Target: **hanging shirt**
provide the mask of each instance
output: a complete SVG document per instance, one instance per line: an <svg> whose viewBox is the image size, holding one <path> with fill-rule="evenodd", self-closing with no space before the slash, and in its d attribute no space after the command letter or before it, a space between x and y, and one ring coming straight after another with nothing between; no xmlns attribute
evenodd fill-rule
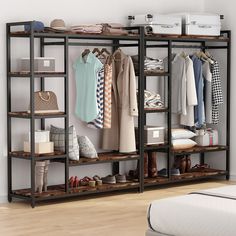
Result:
<svg viewBox="0 0 236 236"><path fill-rule="evenodd" d="M98 71L102 69L103 65L96 57L91 51L87 56L87 58L83 58L82 55L76 60L73 66L75 70L76 88L76 103L75 112L78 117L85 122L89 122L93 120L97 117L99 112L98 107L96 94L97 86L97 75Z"/></svg>
<svg viewBox="0 0 236 236"><path fill-rule="evenodd" d="M98 79L97 86L97 92L96 92L98 108L98 114L97 118L92 121L88 123L88 127L97 129L101 129L103 128L103 124L104 106L104 66L98 73L97 75Z"/></svg>
<svg viewBox="0 0 236 236"><path fill-rule="evenodd" d="M203 94L204 84L202 72L202 62L199 58L192 54L191 59L193 62L194 74L195 78L195 82L197 95L198 104L199 105L195 106L194 111L195 123L197 127L198 127L202 126L205 122L205 114L204 101Z"/></svg>
<svg viewBox="0 0 236 236"><path fill-rule="evenodd" d="M194 106L197 105L197 98L195 80L194 71L193 67L193 63L189 56L188 55L185 59L186 67L186 88L187 104L186 108L187 114L185 115L181 115L180 119L180 123L181 125L190 126L190 127L195 125L194 118Z"/></svg>
<svg viewBox="0 0 236 236"><path fill-rule="evenodd" d="M173 54L174 58L172 62L172 112L174 113L186 115L186 70L185 59L180 55L174 55Z"/></svg>
<svg viewBox="0 0 236 236"><path fill-rule="evenodd" d="M217 61L214 61L214 64L211 64L212 80L212 123L214 124L218 124L219 120L219 105L222 104L223 104L223 99L221 83L219 67L219 65Z"/></svg>
<svg viewBox="0 0 236 236"><path fill-rule="evenodd" d="M202 68L203 72L204 84L204 94L205 110L206 122L207 124L211 124L212 122L212 74L210 70L210 64L207 60L205 63L204 61Z"/></svg>

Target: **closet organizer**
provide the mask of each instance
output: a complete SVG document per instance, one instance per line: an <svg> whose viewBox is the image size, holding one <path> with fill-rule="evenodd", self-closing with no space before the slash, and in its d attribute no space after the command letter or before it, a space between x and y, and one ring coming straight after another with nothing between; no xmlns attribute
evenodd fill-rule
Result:
<svg viewBox="0 0 236 236"><path fill-rule="evenodd" d="M230 31L226 31L222 32L222 37L215 38L207 37L192 37L182 36L178 37L160 36L145 36L143 27L128 27L127 30L135 31L136 33L123 36L105 35L94 35L58 33L16 32L12 31L12 27L28 24L32 30L33 21L25 22L7 23L7 46L7 100L8 102L7 109L8 159L8 199L10 203L14 197L30 202L33 208L37 202L52 199L60 199L74 196L78 196L126 190L137 190L142 193L145 187L202 179L207 179L211 177L225 176L228 180L229 176L230 124L230 107L229 103L230 95ZM119 48L132 47L137 48L138 54L138 70L136 75L138 80L138 121L137 154L124 154L115 152L99 154L99 159L93 162L89 161L83 162L70 161L68 156L69 146L68 140L69 118L69 84L69 67L68 62L70 46L103 47L111 47L113 52ZM204 51L206 49L223 50L227 50L227 82L226 89L227 96L225 101L226 131L225 143L211 148L204 148L196 147L190 150L183 150L173 151L171 147L171 122L172 112L171 108L172 92L172 73L171 57L173 48L198 48ZM122 184L112 185L105 185L99 188L91 188L74 190L69 188L68 182L70 167L75 166L93 165L105 163L111 163L113 174L119 173L119 161L139 161L138 170L138 179ZM171 155L199 153L201 157L201 163L204 163L204 156L206 152L220 152L224 154L225 158L226 167L221 170L209 170L209 172L198 175L182 175L178 178L171 177ZM41 125L41 129L45 129L45 119L50 119L53 118L60 118L64 119L65 127L65 153L54 153L54 155L36 155L34 147L35 125L35 121L39 120ZM34 100L33 96L37 77L40 81L40 89L44 90L47 77L58 79L60 78L64 79L64 112L56 114L34 114ZM64 164L65 175L65 179L64 183L54 186L49 186L48 192L40 194L35 192L35 162L39 160L51 160L51 162L58 162ZM64 72L42 73L38 73L34 72L34 48L36 39L40 40L39 48L40 50L40 56L44 56L46 48L53 46L62 47L64 54ZM149 113L162 113L166 114L166 127L168 131L165 145L144 145L144 127L146 124L146 115ZM167 102L167 107L160 109L151 108L153 109L144 108L144 90L149 76L158 79L165 79L168 87ZM30 73L13 72L11 68L11 45L15 37L24 38L29 39L30 51ZM32 113L12 111L12 98L11 89L14 84L13 78L25 78L30 78L30 109ZM166 153L168 176L166 177L144 178L144 152L153 151ZM14 138L12 134L12 124L15 119L27 119L30 121L31 141L31 153L13 150L12 139ZM161 48L166 48L168 55L168 71L152 73L144 71L144 59L148 48L156 49ZM14 158L27 160L31 163L30 178L30 188L20 189L12 189L13 181L12 162Z"/></svg>

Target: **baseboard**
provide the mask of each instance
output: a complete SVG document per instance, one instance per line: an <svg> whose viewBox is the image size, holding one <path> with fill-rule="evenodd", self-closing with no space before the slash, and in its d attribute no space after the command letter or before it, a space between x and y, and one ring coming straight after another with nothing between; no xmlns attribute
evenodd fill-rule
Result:
<svg viewBox="0 0 236 236"><path fill-rule="evenodd" d="M232 174L234 175L231 174L230 176L230 180L235 181L236 181L236 175Z"/></svg>
<svg viewBox="0 0 236 236"><path fill-rule="evenodd" d="M7 195L0 195L0 203L7 203L8 202Z"/></svg>

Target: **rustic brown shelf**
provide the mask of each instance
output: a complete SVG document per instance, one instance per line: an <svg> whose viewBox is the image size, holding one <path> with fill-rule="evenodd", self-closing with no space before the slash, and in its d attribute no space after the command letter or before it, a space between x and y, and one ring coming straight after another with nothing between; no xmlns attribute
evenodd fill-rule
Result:
<svg viewBox="0 0 236 236"><path fill-rule="evenodd" d="M66 77L66 74L63 72L34 72L34 76L37 77ZM30 77L31 75L31 73L29 72L12 72L8 74L8 76L13 77Z"/></svg>
<svg viewBox="0 0 236 236"><path fill-rule="evenodd" d="M35 193L34 197L41 200L44 199L48 199L52 196L55 200L55 197L61 198L59 197L66 197L84 195L95 193L100 193L113 191L120 190L125 190L127 189L138 188L140 183L131 181L127 181L126 183L108 184L104 184L100 186L93 187L85 186L80 186L77 188L70 189L68 194L65 191L65 187L66 186L62 185L49 186L47 192L37 193ZM12 193L15 196L21 196L31 198L31 189L20 189L18 190L13 190Z"/></svg>
<svg viewBox="0 0 236 236"><path fill-rule="evenodd" d="M98 158L87 158L81 157L79 161L74 161L70 160L69 163L70 166L86 165L95 164L107 163L123 161L137 160L139 159L139 155L135 153L128 154L124 154L115 152L110 152L106 153L100 153L98 154Z"/></svg>
<svg viewBox="0 0 236 236"><path fill-rule="evenodd" d="M171 178L164 177L150 178L146 178L144 181L145 186L149 186L165 184L169 184L177 182L182 182L190 180L206 179L212 177L223 176L227 175L227 171L214 169L209 169L205 168L207 169L197 169L193 171L187 173L181 174L177 176L171 176Z"/></svg>
<svg viewBox="0 0 236 236"><path fill-rule="evenodd" d="M167 108L144 108L144 112L147 113L156 113L169 112L169 109Z"/></svg>
<svg viewBox="0 0 236 236"><path fill-rule="evenodd" d="M35 113L34 116L36 119L47 118L57 118L66 117L66 114L63 112L56 112L54 113ZM26 111L18 111L16 112L9 112L8 115L9 117L18 118L30 119L32 117L31 114Z"/></svg>
<svg viewBox="0 0 236 236"><path fill-rule="evenodd" d="M192 148L188 149L184 149L176 150L172 149L172 153L181 155L184 154L200 153L207 152L215 152L228 150L228 147L224 145L215 145L217 146L212 146L206 147L196 146Z"/></svg>
<svg viewBox="0 0 236 236"><path fill-rule="evenodd" d="M54 159L61 159L66 158L66 154L64 152L56 151L55 152L46 154L35 154L35 159L37 160ZM22 151L14 151L9 153L9 158L15 158L31 160L31 153Z"/></svg>

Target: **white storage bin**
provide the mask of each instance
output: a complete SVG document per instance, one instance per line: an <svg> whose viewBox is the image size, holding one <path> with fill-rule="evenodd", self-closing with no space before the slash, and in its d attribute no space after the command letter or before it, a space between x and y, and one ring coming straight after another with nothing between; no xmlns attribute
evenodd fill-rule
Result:
<svg viewBox="0 0 236 236"><path fill-rule="evenodd" d="M55 58L49 57L35 57L34 62L34 72L55 72ZM21 58L21 72L29 72L30 70L30 58Z"/></svg>
<svg viewBox="0 0 236 236"><path fill-rule="evenodd" d="M164 15L158 14L153 14L155 15L149 14L145 14L147 15L141 15L129 16L128 18L130 21L130 25L133 26L144 26L145 28L146 34L152 34L150 33L157 34L164 34L177 35L181 35L181 31L182 27L181 25L182 21L181 20L181 16Z"/></svg>
<svg viewBox="0 0 236 236"><path fill-rule="evenodd" d="M202 130L198 131L198 135L195 138L195 140L198 146L213 146L218 145L218 131L213 129L209 129L207 130Z"/></svg>
<svg viewBox="0 0 236 236"><path fill-rule="evenodd" d="M35 143L48 142L50 141L50 131L44 130L36 130L35 133ZM30 143L31 137L30 139L31 135L31 132L29 132L28 140Z"/></svg>
<svg viewBox="0 0 236 236"><path fill-rule="evenodd" d="M45 142L43 143L35 143L35 153L38 154L42 154L53 153L54 151L54 143L52 142ZM24 152L30 152L31 150L31 145L30 147L31 143L29 142L24 142Z"/></svg>
<svg viewBox="0 0 236 236"><path fill-rule="evenodd" d="M182 16L182 20L183 34L187 35L212 36L220 36L221 26L221 16L217 14L205 13L179 13L181 14L177 14Z"/></svg>

